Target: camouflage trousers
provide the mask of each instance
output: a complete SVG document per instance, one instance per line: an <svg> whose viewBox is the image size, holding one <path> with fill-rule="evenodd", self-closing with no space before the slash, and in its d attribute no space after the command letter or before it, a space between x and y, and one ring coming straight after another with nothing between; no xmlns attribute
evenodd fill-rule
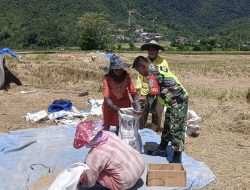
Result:
<svg viewBox="0 0 250 190"><path fill-rule="evenodd" d="M164 127L161 138L166 141L171 143L174 150L175 151L184 151L185 131L187 123L187 122L188 100L184 102L176 105L171 108L167 108L165 115Z"/></svg>

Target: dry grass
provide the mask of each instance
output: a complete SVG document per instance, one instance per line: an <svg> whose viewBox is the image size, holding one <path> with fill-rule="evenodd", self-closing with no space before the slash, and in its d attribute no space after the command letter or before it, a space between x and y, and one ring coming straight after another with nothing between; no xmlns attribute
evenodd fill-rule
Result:
<svg viewBox="0 0 250 190"><path fill-rule="evenodd" d="M169 64L171 69L188 89L190 96L190 108L198 113L204 120L199 136L195 138L188 138L186 142L186 153L198 160L202 161L212 169L216 176L216 181L203 189L248 189L250 182L250 165L248 164L250 151L250 105L247 101L246 97L250 88L250 55L195 55L163 54ZM53 100L60 98L64 98L71 99L78 109L83 109L88 107L87 100L91 98L102 98L102 68L109 63L101 55L93 62L91 58L92 54L80 53L72 54L27 54L23 55L23 62L17 62L13 59L7 58L7 63L10 69L17 74L25 86L19 87L12 85L10 90L7 92L0 91L0 102L1 106L0 115L0 132L5 132L12 130L34 127L41 127L47 125L46 123L28 123L24 121L23 116L28 112L34 112L46 109ZM132 63L133 59L140 53L119 53L126 61ZM37 93L24 95L19 93L22 90L32 90L37 89ZM89 95L85 97L79 97L73 92L81 92L84 91L89 91ZM135 77L135 72L129 68L130 73Z"/></svg>
<svg viewBox="0 0 250 190"><path fill-rule="evenodd" d="M53 182L56 178L62 171L55 171L51 174L48 174L44 176L32 184L30 186L30 190L46 189L48 189Z"/></svg>
<svg viewBox="0 0 250 190"><path fill-rule="evenodd" d="M85 82L88 81L94 82L95 81L101 81L103 74L101 71L104 66L108 64L108 60L100 56L93 62L90 54L74 54L70 55L62 54L50 54L46 55L42 54L34 54L30 55L23 55L23 62L16 64L7 64L14 70L19 70L18 75L22 80L26 84L38 87L53 88L61 88L61 86L65 86L65 88L71 87L82 87L86 88L89 84L85 85Z"/></svg>

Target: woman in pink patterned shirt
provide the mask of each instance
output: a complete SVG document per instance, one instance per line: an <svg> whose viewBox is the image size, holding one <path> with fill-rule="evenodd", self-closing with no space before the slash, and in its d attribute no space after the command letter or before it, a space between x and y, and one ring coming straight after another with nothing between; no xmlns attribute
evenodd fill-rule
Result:
<svg viewBox="0 0 250 190"><path fill-rule="evenodd" d="M86 164L91 169L82 174L80 178L80 185L86 187L90 187L95 186L96 182L109 189L116 190L123 190L128 189L134 186L143 173L144 169L144 162L142 157L139 152L134 149L130 146L118 138L114 133L106 131L101 131L102 127L96 125L94 121L81 122L83 123L78 124L77 129L75 136L74 145L75 148L80 148L86 145L87 147L91 148L86 158Z"/></svg>

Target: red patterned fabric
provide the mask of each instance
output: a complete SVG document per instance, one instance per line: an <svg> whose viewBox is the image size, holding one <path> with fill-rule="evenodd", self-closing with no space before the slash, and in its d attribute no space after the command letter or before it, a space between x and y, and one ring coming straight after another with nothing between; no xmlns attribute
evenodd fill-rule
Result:
<svg viewBox="0 0 250 190"><path fill-rule="evenodd" d="M103 126L100 126L96 125L94 121L86 121L84 122L80 122L77 126L77 127L74 140L73 145L74 148L78 149L86 145L96 136L99 131L101 131L102 127Z"/></svg>
<svg viewBox="0 0 250 190"><path fill-rule="evenodd" d="M114 104L118 106L120 108L126 108L131 106L131 102L129 97L129 93L132 94L136 92L136 90L132 81L132 80L128 73L126 77L123 82L119 83L113 80L109 75L105 75L103 81L103 88L104 86L103 94L104 98L110 98ZM108 106L107 102L104 99L103 107L103 120L104 126L111 126L109 125L118 126L119 124L118 119L118 115L116 111Z"/></svg>

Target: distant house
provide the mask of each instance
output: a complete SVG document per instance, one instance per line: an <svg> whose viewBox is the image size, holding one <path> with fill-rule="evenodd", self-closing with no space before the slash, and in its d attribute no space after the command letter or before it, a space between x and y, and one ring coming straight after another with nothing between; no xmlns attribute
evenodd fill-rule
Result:
<svg viewBox="0 0 250 190"><path fill-rule="evenodd" d="M177 42L184 43L188 41L188 38L185 36L177 36L176 39Z"/></svg>
<svg viewBox="0 0 250 190"><path fill-rule="evenodd" d="M159 40L164 38L164 36L162 35L158 35L154 36L157 40L158 38Z"/></svg>
<svg viewBox="0 0 250 190"><path fill-rule="evenodd" d="M125 38L125 36L123 35L116 35L116 39L119 41L123 41Z"/></svg>
<svg viewBox="0 0 250 190"><path fill-rule="evenodd" d="M141 31L140 36L148 36L150 34L147 32L142 32Z"/></svg>
<svg viewBox="0 0 250 190"><path fill-rule="evenodd" d="M134 36L133 39L127 36L123 33L122 32L121 33L122 29L118 29L118 32L121 34L117 34L114 38L117 42L129 42L133 41L138 42L145 42L149 41L153 39L161 40L165 38L165 35L164 35L160 33L156 33L145 31L143 30L145 29L138 29L133 32Z"/></svg>
<svg viewBox="0 0 250 190"><path fill-rule="evenodd" d="M136 33L140 33L144 31L144 29L136 29L135 31Z"/></svg>
<svg viewBox="0 0 250 190"><path fill-rule="evenodd" d="M125 30L120 28L119 27L118 32L125 32Z"/></svg>

